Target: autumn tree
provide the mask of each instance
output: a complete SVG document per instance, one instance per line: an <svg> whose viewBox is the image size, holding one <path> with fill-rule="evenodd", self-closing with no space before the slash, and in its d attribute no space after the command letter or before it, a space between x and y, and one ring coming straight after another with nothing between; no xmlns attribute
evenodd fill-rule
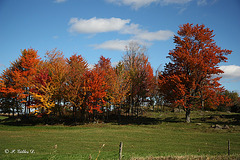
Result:
<svg viewBox="0 0 240 160"><path fill-rule="evenodd" d="M181 106L185 109L186 113L186 122L190 123L190 110L203 106L205 102L218 102L218 98L223 98L216 95L223 90L223 86L222 88L219 83L220 77L215 76L224 72L217 66L221 62L226 62L228 57L225 57L233 51L229 50L223 49L217 46L213 38L213 31L203 25L185 24L179 27L178 35L174 35L174 42L176 45L175 49L169 52L169 56L167 56L171 61L166 65L163 72L159 77L159 89L163 94L166 100L171 103L175 106ZM208 106L211 107L215 105L213 104Z"/></svg>
<svg viewBox="0 0 240 160"><path fill-rule="evenodd" d="M131 42L126 48L126 53L123 58L124 68L128 71L130 78L130 85L129 100L131 107L132 113L137 112L137 116L138 116L139 108L142 104L142 102L146 101L146 98L150 96L149 94L153 84L154 77L153 75L153 71L147 56L146 55L146 48L142 46L135 42Z"/></svg>
<svg viewBox="0 0 240 160"><path fill-rule="evenodd" d="M25 91L26 97L26 106L30 106L31 104L31 96L29 91L33 86L33 81L35 76L37 72L37 67L40 61L40 59L38 55L36 50L29 48L31 49L26 50L26 49L22 51L22 55L19 60L20 68L18 71L21 76L21 80L20 83Z"/></svg>
<svg viewBox="0 0 240 160"><path fill-rule="evenodd" d="M14 72L11 71L13 71L15 67L14 66L10 66L10 67L3 71L2 75L1 76L1 86L0 90L1 96L1 110L6 113L8 113L10 114L11 111L14 117L15 109L19 112L19 104L21 100L25 98L24 93L24 89L23 91L22 87L19 87L14 80L16 77L14 76Z"/></svg>
<svg viewBox="0 0 240 160"><path fill-rule="evenodd" d="M86 61L86 60L83 59L81 55L78 55L74 54L68 59L67 60L68 68L65 87L65 96L67 101L70 102L73 108L73 114L75 119L76 117L76 112L77 110L81 110L81 114L83 122L85 119L85 113L87 110L86 99L88 98L89 90L87 87L87 82L88 77L87 77L86 73L88 70L88 65Z"/></svg>
<svg viewBox="0 0 240 160"><path fill-rule="evenodd" d="M89 93L90 93L87 100L88 110L89 113L93 114L93 118L95 116L95 112L101 113L103 112L103 108L106 104L107 95L107 91L109 88L104 77L106 73L103 70L99 69L97 65L95 65L95 67L87 73L88 80L87 81L87 85Z"/></svg>
<svg viewBox="0 0 240 160"><path fill-rule="evenodd" d="M63 52L62 52L55 49L54 50L46 52L46 58L45 62L50 73L52 84L56 90L53 96L54 96L56 103L55 108L55 112L59 114L61 117L63 108L62 106L62 102L64 101L64 90L65 92L64 86L65 88L66 79L68 75L67 74L68 67L67 66L66 60L64 57Z"/></svg>
<svg viewBox="0 0 240 160"><path fill-rule="evenodd" d="M64 90L66 79L67 73L67 67L66 60L63 55L63 53L55 49L51 51L47 51L45 56L45 60L41 61L38 66L37 68L37 72L33 82L34 86L34 88L30 91L33 96L35 102L39 102L29 106L32 108L34 108L36 113L41 113L43 112L48 114L52 113L56 114L57 112L61 117L63 106L62 108L62 103L64 99Z"/></svg>
<svg viewBox="0 0 240 160"><path fill-rule="evenodd" d="M238 112L240 111L239 108L240 108L239 105L240 107L239 98L239 94L237 92L233 91L224 90L226 91L223 92L219 94L223 95L228 98L228 101L224 101L221 103L219 105L217 109L221 111L231 111Z"/></svg>
<svg viewBox="0 0 240 160"><path fill-rule="evenodd" d="M99 61L98 62L95 66L99 73L100 71L102 75L105 83L107 84L105 85L106 91L106 96L104 99L105 102L106 100L106 104L102 109L103 112L107 112L107 119L110 109L111 106L116 104L117 102L117 98L118 98L116 94L117 90L116 85L117 80L117 76L113 66L112 65L111 60L110 58L106 58L102 56L101 56Z"/></svg>
<svg viewBox="0 0 240 160"><path fill-rule="evenodd" d="M49 114L53 112L55 107L55 100L54 96L57 90L57 89L52 80L51 73L44 62L42 62L38 67L38 71L35 77L33 82L34 86L30 91L30 92L33 97L33 102L29 107L33 109L34 109L34 114L36 115L44 113Z"/></svg>
<svg viewBox="0 0 240 160"><path fill-rule="evenodd" d="M153 111L155 110L155 106L159 106L157 107L161 106L161 109L163 112L164 108L164 98L158 88L158 82L159 74L161 74L161 69L160 71L161 65L159 65L159 66L155 71L154 79L153 82L153 86L150 92L151 96L150 94L150 98L151 106L153 106Z"/></svg>
<svg viewBox="0 0 240 160"><path fill-rule="evenodd" d="M19 107L23 102L25 105L25 112L26 114L27 107L30 106L31 102L31 96L29 92L32 86L32 83L37 71L37 67L40 60L39 56L37 55L37 51L31 48L30 49L21 51L21 55L16 61L12 62L10 67L5 70L2 75L1 78L5 85L5 88L2 88L2 92L4 92L5 96L11 98L14 103L15 101L17 112L19 111ZM13 111L14 113L14 108Z"/></svg>
<svg viewBox="0 0 240 160"><path fill-rule="evenodd" d="M114 96L114 101L113 101L115 105L119 105L121 109L121 107L126 104L126 102L130 89L130 78L129 74L125 68L124 65L124 63L120 61L115 68L116 77L113 85L114 91L113 98Z"/></svg>

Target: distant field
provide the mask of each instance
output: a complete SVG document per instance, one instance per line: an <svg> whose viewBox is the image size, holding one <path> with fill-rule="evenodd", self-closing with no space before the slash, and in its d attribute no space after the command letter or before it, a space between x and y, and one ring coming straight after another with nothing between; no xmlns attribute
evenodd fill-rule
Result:
<svg viewBox="0 0 240 160"><path fill-rule="evenodd" d="M118 159L119 142L123 142L123 159L128 159L140 157L181 156L207 156L205 155L227 157L227 141L231 140L231 150L232 158L240 159L240 126L239 122L240 114L223 113L213 112L193 112L192 117L193 123L189 124L184 124L184 113L173 113L169 112L163 113L157 113L151 112L144 115L150 119L155 123L138 125L135 123L129 123L124 125L120 125L113 123L80 125L75 127L59 125L49 126L51 125L22 126L6 125L7 120L0 116L1 121L0 126L0 159L88 159L91 157L95 160L103 144L106 144L101 150L98 159L107 159L111 160ZM215 129L210 126L216 123L222 125L227 124L231 129ZM21 152L30 152L28 153L19 153ZM142 118L142 121L147 119ZM10 153L15 151L15 153Z"/></svg>

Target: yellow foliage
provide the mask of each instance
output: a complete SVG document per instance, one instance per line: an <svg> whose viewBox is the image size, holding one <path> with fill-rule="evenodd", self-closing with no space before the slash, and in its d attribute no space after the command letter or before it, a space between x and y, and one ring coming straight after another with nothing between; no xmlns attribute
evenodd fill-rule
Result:
<svg viewBox="0 0 240 160"><path fill-rule="evenodd" d="M52 83L50 83L52 82L46 83L46 86L42 85L36 86L36 90L37 88L38 92L39 93L31 92L31 94L33 97L35 99L41 102L37 105L34 105L30 107L38 110L40 109L38 108L44 108L44 110L48 113L46 114L50 114L52 111L55 105L55 102L53 97L54 93L56 90L56 89ZM40 93L42 94L37 94Z"/></svg>

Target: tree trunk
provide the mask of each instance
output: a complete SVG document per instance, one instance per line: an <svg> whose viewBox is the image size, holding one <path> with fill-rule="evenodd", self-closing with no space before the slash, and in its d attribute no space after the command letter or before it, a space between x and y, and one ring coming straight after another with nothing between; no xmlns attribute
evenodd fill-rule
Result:
<svg viewBox="0 0 240 160"><path fill-rule="evenodd" d="M77 107L73 106L73 113L74 123L76 123L76 108Z"/></svg>
<svg viewBox="0 0 240 160"><path fill-rule="evenodd" d="M139 110L139 106L137 104L136 108L137 112L137 119L139 115L138 114Z"/></svg>
<svg viewBox="0 0 240 160"><path fill-rule="evenodd" d="M59 117L62 117L61 110L61 101L62 100L58 99L58 107Z"/></svg>
<svg viewBox="0 0 240 160"><path fill-rule="evenodd" d="M190 117L190 109L188 107L186 110L186 123L190 123L191 122Z"/></svg>
<svg viewBox="0 0 240 160"><path fill-rule="evenodd" d="M121 120L121 108L122 104L120 104L118 110L118 124L120 124Z"/></svg>
<svg viewBox="0 0 240 160"><path fill-rule="evenodd" d="M18 101L16 99L16 109L17 115L19 118L19 110Z"/></svg>
<svg viewBox="0 0 240 160"><path fill-rule="evenodd" d="M202 105L201 103L202 107L202 110L204 110L204 100L202 98Z"/></svg>
<svg viewBox="0 0 240 160"><path fill-rule="evenodd" d="M85 114L85 107L82 107L81 114L81 118L83 123L85 123L86 119Z"/></svg>
<svg viewBox="0 0 240 160"><path fill-rule="evenodd" d="M32 105L31 104L30 101L31 103L31 96L29 94L28 99L28 106ZM31 110L29 110L31 109L27 107L28 109L28 113L29 111L28 115L30 115Z"/></svg>
<svg viewBox="0 0 240 160"><path fill-rule="evenodd" d="M25 105L24 112L26 116L27 113L27 103L25 103Z"/></svg>
<svg viewBox="0 0 240 160"><path fill-rule="evenodd" d="M12 115L14 118L14 113L15 111L13 107Z"/></svg>
<svg viewBox="0 0 240 160"><path fill-rule="evenodd" d="M17 108L17 115L19 118L19 108Z"/></svg>

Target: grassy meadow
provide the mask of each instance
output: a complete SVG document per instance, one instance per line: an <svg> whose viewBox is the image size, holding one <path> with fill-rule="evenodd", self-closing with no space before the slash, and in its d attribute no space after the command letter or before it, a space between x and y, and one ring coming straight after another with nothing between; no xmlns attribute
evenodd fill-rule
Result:
<svg viewBox="0 0 240 160"><path fill-rule="evenodd" d="M158 159L163 159L169 157L175 157L175 159L189 159L209 157L212 159L228 158L235 159L240 159L240 114L220 112L192 112L192 123L188 124L184 123L184 113L160 112L148 112L137 120L122 120L121 124L113 122L109 123L88 124L75 126L55 125L46 125L40 124L32 126L24 125L15 125L9 122L14 120L1 116L0 129L0 159L77 159L103 159L107 159L111 160L118 159L119 143L123 141L123 159L154 159L151 157L160 157ZM231 128L227 129L215 129L210 126L217 124L224 126L226 124ZM231 156L227 157L228 139L231 143Z"/></svg>

